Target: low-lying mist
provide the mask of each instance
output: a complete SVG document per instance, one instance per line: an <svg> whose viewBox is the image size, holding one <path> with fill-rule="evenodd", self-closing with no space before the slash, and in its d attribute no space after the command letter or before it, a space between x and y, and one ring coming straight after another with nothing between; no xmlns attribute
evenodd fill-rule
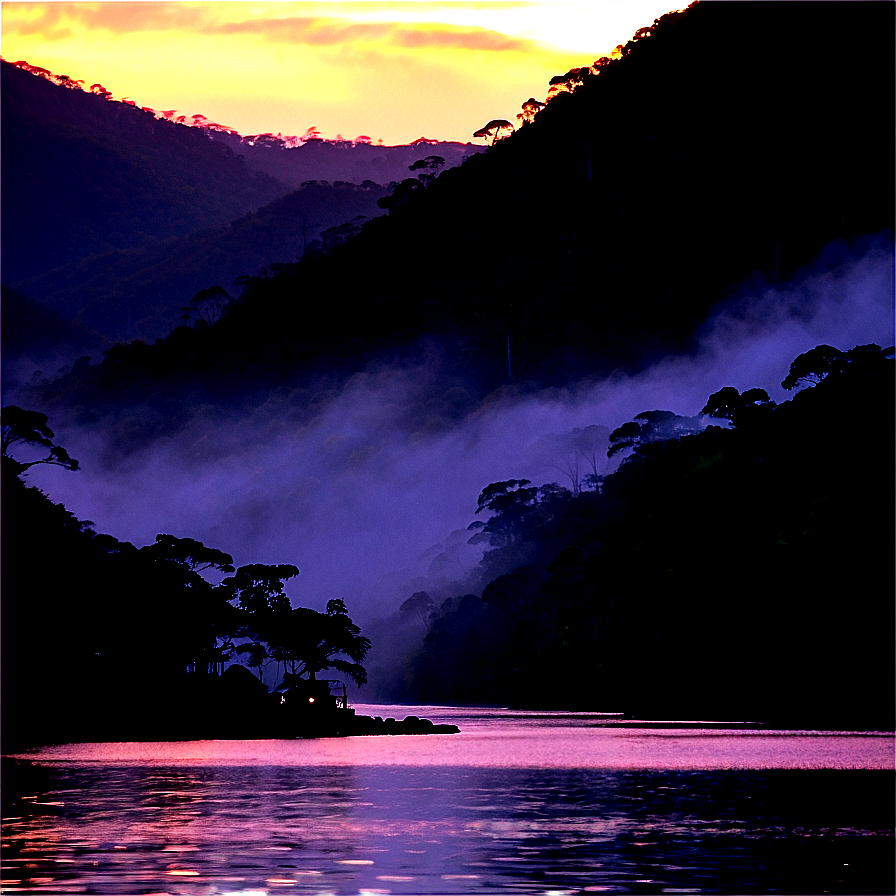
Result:
<svg viewBox="0 0 896 896"><path fill-rule="evenodd" d="M293 604L323 609L328 599L340 597L361 625L394 612L399 604L430 581L460 579L477 563L480 549L466 544L466 527L474 520L478 493L491 482L513 478L570 485L548 457L531 447L542 438L595 424L615 428L644 410L663 409L690 416L697 414L710 394L724 386L764 388L778 402L788 397L780 385L794 357L823 342L844 349L866 343L891 344L894 325L893 250L889 234L852 247L836 243L792 281L780 285L758 275L732 293L720 312L698 333L698 349L687 356L662 358L637 376L620 373L598 382L584 377L568 388L523 396L509 389L450 427L443 420L417 432L408 431L406 409L440 388L438 349L429 363L402 369L374 368L355 376L311 418L291 404L289 387L280 388L253 411L237 415L219 407L201 407L177 434L118 458L102 430L50 419L58 441L82 464L80 472L35 467L27 479L100 531L142 547L160 533L194 538L233 555L235 563L292 563L302 572L286 586Z"/></svg>

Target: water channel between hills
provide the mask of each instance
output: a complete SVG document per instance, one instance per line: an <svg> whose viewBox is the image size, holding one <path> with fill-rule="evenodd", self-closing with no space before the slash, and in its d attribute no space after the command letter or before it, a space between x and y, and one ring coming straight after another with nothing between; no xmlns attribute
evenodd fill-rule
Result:
<svg viewBox="0 0 896 896"><path fill-rule="evenodd" d="M607 727L595 715L429 707L357 706L358 713L402 718L411 714L461 726L461 734L304 740L209 741L54 745L3 758L3 893L188 894L248 894L675 893L894 893L894 736L885 732L799 732L710 727Z"/></svg>

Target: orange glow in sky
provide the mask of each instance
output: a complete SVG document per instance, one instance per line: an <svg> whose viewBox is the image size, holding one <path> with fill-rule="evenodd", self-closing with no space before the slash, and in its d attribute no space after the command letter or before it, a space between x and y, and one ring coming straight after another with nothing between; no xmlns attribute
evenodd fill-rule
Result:
<svg viewBox="0 0 896 896"><path fill-rule="evenodd" d="M527 97L546 98L550 77L594 61L677 5L669 0L539 0L430 0L333 0L329 2L214 2L10 2L3 0L0 52L7 61L23 61L90 84L101 83L116 99L129 98L139 105L191 115L198 113L247 135L267 132L300 135L314 125L325 138L367 136L391 145L423 137L471 142L473 132L495 117L513 120Z"/></svg>

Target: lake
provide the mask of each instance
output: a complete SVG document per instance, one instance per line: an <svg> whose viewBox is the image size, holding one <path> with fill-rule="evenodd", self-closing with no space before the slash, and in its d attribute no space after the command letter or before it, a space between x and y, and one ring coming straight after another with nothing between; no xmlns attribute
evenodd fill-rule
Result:
<svg viewBox="0 0 896 896"><path fill-rule="evenodd" d="M355 706L359 713L400 718L411 714L461 726L461 734L307 740L214 741L53 745L3 758L3 893L186 894L253 894L722 893L891 894L894 890L894 738L892 733L798 732L709 727L611 727L595 714L414 707Z"/></svg>

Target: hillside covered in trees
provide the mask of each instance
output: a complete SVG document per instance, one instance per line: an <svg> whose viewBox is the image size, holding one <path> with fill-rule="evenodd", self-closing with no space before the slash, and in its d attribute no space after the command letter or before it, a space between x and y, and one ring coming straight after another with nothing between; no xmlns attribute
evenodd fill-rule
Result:
<svg viewBox="0 0 896 896"><path fill-rule="evenodd" d="M200 291L215 286L236 294L235 277L258 275L273 264L295 262L311 246L319 248L340 236L321 236L327 231L384 213L375 203L419 161L435 154L449 167L483 148L471 145L423 140L404 146L383 146L361 141L324 141L311 131L304 138L242 137L198 115L191 121L115 99L101 84L85 85L24 63L1 62L4 245L3 286L14 290L4 304L4 375L11 376L22 359L37 360L51 371L86 354L98 358L116 342L164 337L181 323L180 310ZM69 329L68 338L40 337L50 314Z"/></svg>
<svg viewBox="0 0 896 896"><path fill-rule="evenodd" d="M794 360L784 386L801 390L778 406L761 390L721 389L710 396L700 419L649 410L610 434L608 446L628 455L616 473L593 479L581 490L511 479L485 488L478 502L488 519L470 528L488 547L480 565L466 582L476 591L435 603L425 591L414 595L373 637L399 648L401 628L415 646L400 663L390 661L391 685L382 695L394 700L623 711L639 718L721 718L771 722L779 726L894 727L892 513L893 461L893 351L864 345L845 352L822 345ZM831 422L854 420L862 436L846 451Z"/></svg>
<svg viewBox="0 0 896 896"><path fill-rule="evenodd" d="M102 547L97 571L133 549L85 532L79 516L110 518L141 532L147 520L166 519L156 530L215 544L230 557L301 566L304 580L353 607L372 642L367 693L382 699L586 708L658 716L706 715L795 725L892 726L893 367L889 343L893 314L893 5L705 2L663 17L615 53L555 78L547 104L526 101L515 131L493 120L488 149L447 170L426 161L375 201L382 215L332 231L328 245L239 278L238 296L211 282L198 290L183 325L153 342L134 340L16 384L15 404L46 414L84 469L52 482L71 507L51 509L14 484L12 517L40 512L51 527ZM156 609L146 592L136 601L149 615L133 654L120 629L106 629L101 650L88 623L84 643L120 674L141 656L140 685L148 695L166 634L182 630L178 600ZM777 370L772 381L748 382L732 360L752 351ZM706 363L706 340L716 322L728 353ZM549 456L535 482L522 460L533 445ZM106 580L94 595L104 619L117 599ZM480 511L471 529L457 529L454 508L460 500L472 515ZM428 561L435 587L399 566ZM670 392L705 388L692 410ZM163 674L179 677L190 657L181 651ZM38 561L32 561L3 574L23 583ZM642 405L641 381L668 389ZM799 390L787 401L772 401L771 388ZM371 596L386 578L390 604ZM33 477L56 500L42 470Z"/></svg>
<svg viewBox="0 0 896 896"><path fill-rule="evenodd" d="M235 369L253 371L226 392L228 403L254 402L272 386L292 379L356 372L378 357L415 355L423 339L436 342L445 361L443 380L480 397L509 382L543 386L645 364L665 352L687 350L692 333L732 287L758 271L782 281L831 243L893 228L892 48L888 39L893 10L885 4L774 4L750 7L708 3L666 16L591 73L570 80L531 121L468 162L397 196L389 215L367 223L355 238L323 256L284 266L276 276L250 276L214 328L180 328L156 345L131 344L53 384L35 399L113 410L125 388L132 404L163 392L169 407L166 426L188 413L198 390L210 392ZM337 303L308 300L323 295L352 299L350 315ZM864 51L842 54L839 48L860 46Z"/></svg>
<svg viewBox="0 0 896 896"><path fill-rule="evenodd" d="M240 292L237 280L249 272L257 275L284 260L291 261L342 240L366 220L385 212L377 204L391 189L368 181L362 184L340 182L333 184L315 181L223 226L151 243L125 251L93 256L18 283L15 296L38 296L41 308L68 321L78 321L78 326L93 337L93 345L79 354L99 357L116 343L139 338L151 342L185 323L201 319L197 309L188 307L198 294L215 285L229 298ZM41 358L59 347L52 335L42 339L40 334L18 334L33 322L34 313L18 313L12 304L4 313L4 349L10 369L23 356ZM69 361L80 356L69 353Z"/></svg>

